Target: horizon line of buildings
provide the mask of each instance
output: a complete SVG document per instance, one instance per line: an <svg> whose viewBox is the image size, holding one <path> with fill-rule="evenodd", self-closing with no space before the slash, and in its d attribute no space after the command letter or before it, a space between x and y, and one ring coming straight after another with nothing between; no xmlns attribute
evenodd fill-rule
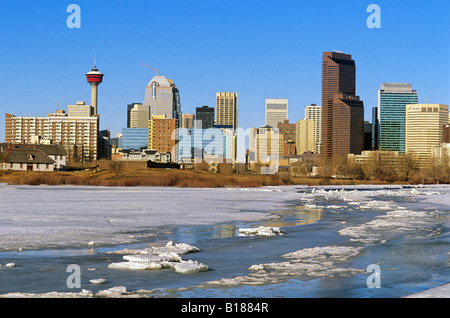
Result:
<svg viewBox="0 0 450 318"><path fill-rule="evenodd" d="M432 148L445 147L440 153L449 154L448 130L449 118L448 105L438 104L418 104L418 92L412 89L412 83L382 83L378 93L378 105L372 108L372 122L364 121L364 103L356 93L356 65L350 54L335 52L322 52L322 105L313 104L305 106L305 117L289 123L288 99L269 98L264 101L265 121L264 126L251 128L244 132L245 136L239 136L237 98L237 92L216 92L216 108L205 105L197 107L195 114L183 114L181 108L180 91L173 81L157 74L146 86L143 102L127 104L127 126L112 139L108 130L100 130L100 116L98 112L98 87L104 75L95 67L85 75L91 87L91 105L81 102L67 106L67 112L59 110L44 117L19 117L5 113L5 142L16 144L52 143L62 145L68 154L68 162L90 162L103 158L124 158L123 153L135 150L156 150L166 161L170 157L170 162L193 161L206 158L234 163L241 162L277 165L280 158L299 156L307 152L326 157L345 155L361 155L362 151L374 150L414 153L425 163L431 159Z"/></svg>

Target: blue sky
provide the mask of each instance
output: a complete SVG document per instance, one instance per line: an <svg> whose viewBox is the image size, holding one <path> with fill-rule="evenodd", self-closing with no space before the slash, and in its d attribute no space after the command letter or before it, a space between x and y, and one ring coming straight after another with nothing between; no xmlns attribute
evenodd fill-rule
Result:
<svg viewBox="0 0 450 318"><path fill-rule="evenodd" d="M264 103L266 98L289 98L289 118L291 122L304 118L304 106L314 103L321 104L321 60L323 51L337 50L352 54L357 66L357 93L364 102L366 120L371 121L371 110L377 103L377 92L381 82L409 82L419 93L419 102L439 103L450 104L450 0L412 1L318 0L314 1L284 0L273 1L261 0L158 0L109 1L91 0L48 0L42 1L0 0L0 37L1 41L0 86L0 141L4 141L4 114L44 116L58 108L63 109L79 100L90 102L90 87L85 78L85 73L91 69L96 55L97 66L105 75L103 83L99 87L99 112L101 116L100 129L109 128L113 135L126 126L126 105L133 102L142 102L146 85L154 75L143 63L159 69L160 74L172 79L180 90L183 113L195 113L195 107L203 105L215 106L215 93L219 91L238 92L238 126L245 128L264 125ZM369 29L365 23L369 15L365 9L372 3L379 5L381 12L381 29ZM81 8L81 28L67 28L66 21L70 14L65 11L72 2Z"/></svg>

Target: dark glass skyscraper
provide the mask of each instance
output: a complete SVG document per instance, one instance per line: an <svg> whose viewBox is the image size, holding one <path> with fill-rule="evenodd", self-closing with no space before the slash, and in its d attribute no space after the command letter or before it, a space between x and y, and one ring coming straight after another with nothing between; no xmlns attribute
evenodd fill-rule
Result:
<svg viewBox="0 0 450 318"><path fill-rule="evenodd" d="M205 129L211 128L214 124L214 120L215 112L213 107L205 106L201 106L203 107L196 107L196 120L198 124L201 120L201 127L198 126L194 128Z"/></svg>
<svg viewBox="0 0 450 318"><path fill-rule="evenodd" d="M329 156L352 153L358 154L363 150L364 142L364 109L363 102L355 95L356 69L355 62L351 59L351 55L339 52L323 52L322 69L322 155Z"/></svg>

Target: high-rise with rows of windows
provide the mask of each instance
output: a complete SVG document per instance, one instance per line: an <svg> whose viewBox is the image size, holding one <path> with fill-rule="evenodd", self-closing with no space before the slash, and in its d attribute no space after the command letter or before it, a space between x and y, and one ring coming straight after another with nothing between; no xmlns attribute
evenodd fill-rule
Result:
<svg viewBox="0 0 450 318"><path fill-rule="evenodd" d="M412 104L404 106L406 110L405 113L405 151L415 156L421 166L425 166L431 163L431 152L432 148L441 146L443 135L442 127L448 122L449 110L448 105L438 104Z"/></svg>
<svg viewBox="0 0 450 318"><path fill-rule="evenodd" d="M408 83L381 83L381 87L378 93L378 123L377 123L379 131L379 146L380 150L386 150L397 151L400 153L405 153L405 104L418 104L418 95L416 91L412 89L412 84Z"/></svg>
<svg viewBox="0 0 450 318"><path fill-rule="evenodd" d="M288 118L288 99L280 99L265 99L265 126L269 126L273 128L277 128L278 123L283 122Z"/></svg>
<svg viewBox="0 0 450 318"><path fill-rule="evenodd" d="M202 129L207 129L211 128L214 124L214 116L215 112L213 107L210 107L205 105L201 107L196 107L196 121L195 128Z"/></svg>
<svg viewBox="0 0 450 318"><path fill-rule="evenodd" d="M356 70L355 61L351 59L351 55L339 52L323 52L322 67L322 154L329 157L336 155L359 154L363 150L364 140L364 109L363 102L355 94Z"/></svg>
<svg viewBox="0 0 450 318"><path fill-rule="evenodd" d="M157 75L153 77L146 87L145 92L145 97L143 103L145 105L150 106L150 117L153 115L163 115L167 118L175 118L181 122L182 118L180 98L179 91L172 80L166 78L166 77Z"/></svg>
<svg viewBox="0 0 450 318"><path fill-rule="evenodd" d="M216 95L216 125L231 125L234 131L237 129L237 93L231 92L217 92Z"/></svg>
<svg viewBox="0 0 450 318"><path fill-rule="evenodd" d="M310 104L312 105L305 106L305 119L308 120L314 120L315 126L314 124L315 138L315 152L319 154L321 154L322 146L321 148L322 142L321 144L322 132L322 106L314 104Z"/></svg>

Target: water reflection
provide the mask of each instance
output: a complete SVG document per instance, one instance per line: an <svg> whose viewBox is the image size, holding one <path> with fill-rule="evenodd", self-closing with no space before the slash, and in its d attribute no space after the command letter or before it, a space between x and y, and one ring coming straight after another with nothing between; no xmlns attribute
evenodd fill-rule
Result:
<svg viewBox="0 0 450 318"><path fill-rule="evenodd" d="M264 222L263 226L270 227L286 227L298 225L303 225L310 224L314 223L323 218L324 211L318 206L305 204L305 205L296 206L290 209L281 210L274 213L279 218L275 220L271 219Z"/></svg>
<svg viewBox="0 0 450 318"><path fill-rule="evenodd" d="M288 209L285 209L272 212L272 217L266 220L255 222L250 222L250 224L236 223L217 224L212 226L207 225L176 227L172 236L177 242L184 242L188 243L197 241L202 239L223 238L239 236L238 228L247 227L257 227L261 226L270 227L286 227L310 224L314 223L323 218L323 214L324 212L321 207L309 204L305 204L303 205L293 206Z"/></svg>

